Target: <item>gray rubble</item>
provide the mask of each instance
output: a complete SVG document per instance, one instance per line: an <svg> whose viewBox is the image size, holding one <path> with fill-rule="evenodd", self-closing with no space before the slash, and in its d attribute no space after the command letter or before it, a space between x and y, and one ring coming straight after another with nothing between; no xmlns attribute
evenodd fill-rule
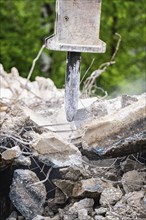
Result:
<svg viewBox="0 0 146 220"><path fill-rule="evenodd" d="M58 167L61 167L77 165L81 165L82 163L82 159L81 154L77 147L76 148L73 144L66 141L58 135L52 132L47 132L36 136L35 141L32 145L33 149L34 149L39 153L39 157L41 161L46 161L44 162L50 164L50 161L54 166Z"/></svg>
<svg viewBox="0 0 146 220"><path fill-rule="evenodd" d="M0 136L0 174L10 168L14 169L13 180L10 186L10 192L9 196L11 201L15 207L20 213L10 211L8 219L12 220L16 219L37 220L124 220L135 219L142 220L146 218L146 170L145 166L146 158L146 130L145 132L146 121L145 106L146 94L130 96L126 94L113 99L103 99L95 97L83 99L80 99L77 113L74 122L70 123L66 120L63 101L64 97L64 90L57 89L51 80L40 77L36 77L35 81L31 82L19 76L19 72L16 68L12 68L11 73L8 75L0 64L1 95L0 104L1 131Z"/></svg>
<svg viewBox="0 0 146 220"><path fill-rule="evenodd" d="M43 206L45 202L46 198L46 190L44 185L40 182L40 183L36 185L32 185L34 184L39 181L39 180L35 173L29 170L26 170L18 169L14 171L13 182L10 189L10 193L9 195L11 200L13 204L25 218L27 220L31 220L38 214L42 214L44 210Z"/></svg>

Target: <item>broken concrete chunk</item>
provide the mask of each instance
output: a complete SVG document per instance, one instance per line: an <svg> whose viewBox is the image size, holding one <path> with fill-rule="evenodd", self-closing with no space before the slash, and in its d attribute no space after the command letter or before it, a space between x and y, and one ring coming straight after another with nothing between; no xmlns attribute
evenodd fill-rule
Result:
<svg viewBox="0 0 146 220"><path fill-rule="evenodd" d="M78 210L78 219L81 220L86 220L84 219L88 220L90 219L88 218L92 219L90 218L92 217L89 217L89 216L88 213L87 209L82 209Z"/></svg>
<svg viewBox="0 0 146 220"><path fill-rule="evenodd" d="M146 116L145 111L145 97L142 97L142 98L132 104L128 106L123 109L119 109L118 111L112 113L98 119L93 120L84 125L83 132L82 141L86 142L90 147L91 148L94 146L98 147L105 146L109 146L109 144L113 143L116 137L116 134L124 136L124 131L125 131L127 136L127 132L126 127L127 129L131 126L138 121L143 120L144 120L145 116ZM117 139L119 140L119 138L117 135ZM114 140L111 140L113 136ZM129 131L129 136L130 134L130 129Z"/></svg>
<svg viewBox="0 0 146 220"><path fill-rule="evenodd" d="M73 191L72 196L75 197L83 198L86 197L93 198L97 198L95 199L99 198L100 195L104 189L104 187L105 189L108 185L109 184L103 181L99 178L92 178L90 179L82 180L76 183L73 189Z"/></svg>
<svg viewBox="0 0 146 220"><path fill-rule="evenodd" d="M146 211L145 213L146 208L144 204L144 199L143 201L144 195L144 191L133 191L135 192L130 192L124 195L120 201L116 203L116 204L113 208L112 212L115 213L120 216L122 215L126 219L131 219L129 218L136 219L145 219L146 217ZM107 215L112 215L112 213L107 213Z"/></svg>
<svg viewBox="0 0 146 220"><path fill-rule="evenodd" d="M113 205L122 198L122 192L121 190L114 187L109 187L105 189L104 189L102 193L101 192L100 200L100 204L104 207L108 207L109 205Z"/></svg>
<svg viewBox="0 0 146 220"><path fill-rule="evenodd" d="M11 160L18 157L22 154L22 152L19 146L15 146L11 148L6 150L3 152L2 151L1 157L2 155L2 159L7 160Z"/></svg>
<svg viewBox="0 0 146 220"><path fill-rule="evenodd" d="M127 202L130 206L134 206L137 207L145 204L143 202L144 195L144 191L137 191L139 192L133 191L135 192L131 192L127 194L124 196Z"/></svg>
<svg viewBox="0 0 146 220"><path fill-rule="evenodd" d="M79 213L79 211L85 209L89 212L93 211L94 200L90 198L86 198L79 201L80 202L76 202L69 208L69 212L72 213Z"/></svg>
<svg viewBox="0 0 146 220"><path fill-rule="evenodd" d="M72 197L72 193L75 183L69 180L63 180L55 179L57 180L53 180L53 182L64 194L68 197Z"/></svg>
<svg viewBox="0 0 146 220"><path fill-rule="evenodd" d="M30 166L31 165L31 161L30 157L27 157L23 155L20 155L19 157L15 159L15 163L21 165L26 166Z"/></svg>
<svg viewBox="0 0 146 220"><path fill-rule="evenodd" d="M144 181L144 179L142 175L140 175L138 171L134 170L132 171L130 171L124 174L122 178L122 184L124 189L126 193L134 191L138 191L142 188Z"/></svg>
<svg viewBox="0 0 146 220"><path fill-rule="evenodd" d="M18 215L16 211L13 211L10 215L6 220L17 220Z"/></svg>
<svg viewBox="0 0 146 220"><path fill-rule="evenodd" d="M45 217L43 216L38 215L31 220L51 220L53 218L47 217Z"/></svg>
<svg viewBox="0 0 146 220"><path fill-rule="evenodd" d="M133 102L135 102L139 100L135 97L128 95L122 95L121 98L121 102L122 108L123 108L127 106L133 104Z"/></svg>
<svg viewBox="0 0 146 220"><path fill-rule="evenodd" d="M102 207L95 209L96 214L99 215L103 215L107 212L107 208L103 207Z"/></svg>
<svg viewBox="0 0 146 220"><path fill-rule="evenodd" d="M54 203L57 204L64 204L66 202L67 198L67 196L58 188L56 188L55 193Z"/></svg>
<svg viewBox="0 0 146 220"><path fill-rule="evenodd" d="M63 179L74 181L80 180L83 179L90 178L90 172L86 169L85 169L82 167L74 167L76 166L72 167L64 168L60 169L60 173Z"/></svg>
<svg viewBox="0 0 146 220"><path fill-rule="evenodd" d="M35 173L29 170L25 170L19 169L14 171L13 181L10 189L10 193L9 195L11 200L13 204L17 209L25 218L27 220L31 220L38 214L42 214L44 209L43 206L45 202L46 196L46 190L44 185L40 181L40 184L34 185L32 184L34 183L39 181L39 180Z"/></svg>
<svg viewBox="0 0 146 220"><path fill-rule="evenodd" d="M39 158L49 164L50 162L54 164L55 166L60 167L66 166L81 165L82 161L81 156L81 154L77 147L76 147L72 144L65 141L60 137L58 135L51 132L47 132L49 133L44 133L41 135L39 135L35 142L32 146L40 155L40 157Z"/></svg>
<svg viewBox="0 0 146 220"><path fill-rule="evenodd" d="M94 220L106 220L106 218L100 215L95 215Z"/></svg>

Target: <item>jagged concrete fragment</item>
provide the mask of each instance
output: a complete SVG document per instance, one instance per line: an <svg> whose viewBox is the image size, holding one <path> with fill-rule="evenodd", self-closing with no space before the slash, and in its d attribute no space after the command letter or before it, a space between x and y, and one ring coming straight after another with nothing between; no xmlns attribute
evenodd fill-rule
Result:
<svg viewBox="0 0 146 220"><path fill-rule="evenodd" d="M18 157L22 154L22 152L19 146L15 146L11 148L6 150L3 152L1 154L2 159L7 160L11 160Z"/></svg>
<svg viewBox="0 0 146 220"><path fill-rule="evenodd" d="M90 171L89 171L83 167L79 167L75 166L73 167L69 167L60 169L60 173L63 179L74 181L80 180L82 179L86 179L90 178L91 174L90 175Z"/></svg>
<svg viewBox="0 0 146 220"><path fill-rule="evenodd" d="M27 220L31 220L38 214L42 214L44 209L43 206L45 202L46 196L46 191L45 187L42 182L41 184L33 185L34 183L39 181L39 180L35 173L29 170L25 170L19 169L17 170L15 170L12 184L10 188L10 193L9 195L11 200L13 204L17 209L25 218Z"/></svg>
<svg viewBox="0 0 146 220"><path fill-rule="evenodd" d="M109 184L108 183L103 181L99 178L92 178L90 179L82 180L76 183L73 189L72 196L76 198L76 197L83 198L87 197L92 198L99 198L100 195L105 188L109 186Z"/></svg>
<svg viewBox="0 0 146 220"><path fill-rule="evenodd" d="M101 192L100 200L100 204L104 207L108 207L109 205L113 205L121 199L123 194L122 195L122 191L120 189L113 187L109 187L105 189L104 189L102 193Z"/></svg>
<svg viewBox="0 0 146 220"><path fill-rule="evenodd" d="M60 219L69 220L93 220L93 218L88 214L91 214L93 210L94 201L93 199L85 198L85 199L78 201L80 202L76 202L67 210L65 210L59 209L59 213Z"/></svg>
<svg viewBox="0 0 146 220"><path fill-rule="evenodd" d="M75 202L69 209L68 211L71 215L71 213L74 214L78 214L78 218L80 216L81 218L81 212L83 213L84 211L84 216L85 214L88 220L88 214L86 214L90 212L90 214L93 210L94 200L89 198L84 198L86 199L83 199L78 202Z"/></svg>
<svg viewBox="0 0 146 220"><path fill-rule="evenodd" d="M19 157L14 160L17 165L19 164L20 165L27 166L31 166L31 161L30 157L27 157L23 155L20 155Z"/></svg>
<svg viewBox="0 0 146 220"><path fill-rule="evenodd" d="M134 191L132 192L126 193L119 202L118 201L114 207L113 206L112 212L107 212L106 216L110 216L114 218L114 213L115 213L120 216L123 216L123 219L137 219L135 218L142 220L142 219L146 219L146 211L145 213L146 208L146 204L144 204L144 198L145 194L144 191Z"/></svg>
<svg viewBox="0 0 146 220"><path fill-rule="evenodd" d="M81 165L82 161L81 154L77 147L76 147L72 144L64 140L56 134L51 132L47 132L49 133L43 133L43 134L38 136L36 139L35 143L31 146L40 154L39 158L46 163L48 163L49 166L50 164L50 162L55 165L54 166L58 167L69 166L77 165Z"/></svg>
<svg viewBox="0 0 146 220"><path fill-rule="evenodd" d="M107 213L107 208L103 207L99 207L101 208L96 208L95 211L97 215L105 215L106 211Z"/></svg>
<svg viewBox="0 0 146 220"><path fill-rule="evenodd" d="M142 95L141 98L130 105L127 106L98 119L93 120L85 125L82 129L83 133L81 141L82 141L82 153L91 159L95 159L101 157L105 158L110 157L114 157L127 155L145 150L146 148L146 133L145 129L146 125L146 106L145 104L146 96Z"/></svg>
<svg viewBox="0 0 146 220"><path fill-rule="evenodd" d="M64 194L65 195L67 196L65 197L72 197L72 194L75 183L73 181L67 180L55 179L57 180L53 180L53 182Z"/></svg>
<svg viewBox="0 0 146 220"><path fill-rule="evenodd" d="M45 217L43 216L38 215L31 220L51 220L53 218L47 217Z"/></svg>
<svg viewBox="0 0 146 220"><path fill-rule="evenodd" d="M18 215L16 211L13 211L10 215L6 220L17 220L18 216Z"/></svg>
<svg viewBox="0 0 146 220"><path fill-rule="evenodd" d="M124 189L126 193L134 191L140 191L144 183L144 179L142 175L137 171L135 170L131 170L133 171L130 171L124 174L122 178L122 184Z"/></svg>

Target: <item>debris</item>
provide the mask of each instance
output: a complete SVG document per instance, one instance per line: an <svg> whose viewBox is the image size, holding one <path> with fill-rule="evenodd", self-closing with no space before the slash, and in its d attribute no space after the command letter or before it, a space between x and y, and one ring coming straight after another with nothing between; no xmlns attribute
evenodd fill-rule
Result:
<svg viewBox="0 0 146 220"><path fill-rule="evenodd" d="M34 172L27 170L18 169L14 171L13 182L11 186L10 193L10 198L13 204L26 219L27 220L31 220L38 214L42 214L44 209L43 208L44 202L45 204L46 195L46 191L45 187L42 183L33 186L33 183L38 182L39 180Z"/></svg>
<svg viewBox="0 0 146 220"><path fill-rule="evenodd" d="M11 160L15 158L18 158L22 153L22 152L19 146L15 146L11 148L6 150L3 152L1 154L2 159L7 160Z"/></svg>
<svg viewBox="0 0 146 220"><path fill-rule="evenodd" d="M121 190L114 187L109 187L105 189L104 189L102 193L101 192L100 203L103 207L108 207L109 205L113 205L117 202L122 198L122 194L123 195Z"/></svg>
<svg viewBox="0 0 146 220"><path fill-rule="evenodd" d="M30 157L27 157L23 155L21 155L14 160L17 165L20 164L18 165L30 166L31 165L31 161Z"/></svg>
<svg viewBox="0 0 146 220"><path fill-rule="evenodd" d="M72 197L72 194L75 183L69 180L53 180L53 182L64 194L65 195L68 197L66 198L71 197Z"/></svg>
<svg viewBox="0 0 146 220"><path fill-rule="evenodd" d="M18 215L16 211L13 211L10 215L6 220L17 220Z"/></svg>
<svg viewBox="0 0 146 220"><path fill-rule="evenodd" d="M50 165L50 161L54 166L58 167L61 167L77 165L81 165L82 161L81 154L77 147L76 147L72 144L65 141L58 135L54 133L50 132L46 133L44 133L42 134L37 136L35 143L31 146L39 153L40 157L39 155L40 160L44 161Z"/></svg>
<svg viewBox="0 0 146 220"><path fill-rule="evenodd" d="M138 171L134 170L127 172L123 175L122 180L123 187L126 193L136 191L140 191L144 183L144 179L142 175L140 175L140 173Z"/></svg>
<svg viewBox="0 0 146 220"><path fill-rule="evenodd" d="M95 210L96 214L99 215L105 215L106 211L107 213L107 208L103 207L101 207L96 209Z"/></svg>
<svg viewBox="0 0 146 220"><path fill-rule="evenodd" d="M76 198L76 197L83 198L87 197L88 198L95 198L97 199L100 195L104 189L104 188L108 187L109 184L103 181L99 178L90 178L92 179L82 180L76 183L73 189L73 191L72 196Z"/></svg>
<svg viewBox="0 0 146 220"><path fill-rule="evenodd" d="M71 214L73 215L77 214L78 218L80 215L80 219L82 220L81 217L81 211L83 215L84 212L84 214L87 218L84 219L89 219L88 216L88 214L92 212L93 210L94 201L93 199L85 198L85 199L78 201L80 202L76 202L73 204L74 205L70 207L68 211L70 214L71 216Z"/></svg>
<svg viewBox="0 0 146 220"><path fill-rule="evenodd" d="M52 81L39 76L32 82L19 76L19 72L16 68L12 68L11 73L7 74L4 70L2 65L0 65L1 94L0 107L1 128L0 139L0 218L12 220L52 220L115 220L136 219L141 220L146 219L146 198L145 194L146 186L146 135L145 104L146 94L130 96L126 94L113 99L101 99L98 97L83 99L79 99L79 104L77 112L72 123L67 122L63 104L64 90L57 89Z"/></svg>

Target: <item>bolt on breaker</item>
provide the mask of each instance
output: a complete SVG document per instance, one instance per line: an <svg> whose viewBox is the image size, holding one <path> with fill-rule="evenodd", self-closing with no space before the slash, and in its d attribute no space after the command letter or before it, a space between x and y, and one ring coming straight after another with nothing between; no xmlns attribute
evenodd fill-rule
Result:
<svg viewBox="0 0 146 220"><path fill-rule="evenodd" d="M80 79L80 66L81 52L104 53L106 49L106 44L99 39L100 24L101 4L102 0L56 0L56 12L55 31L54 35L46 39L46 46L48 49L62 51L67 51L67 63L65 85L65 106L66 116L68 121L73 121L78 107L78 102Z"/></svg>

